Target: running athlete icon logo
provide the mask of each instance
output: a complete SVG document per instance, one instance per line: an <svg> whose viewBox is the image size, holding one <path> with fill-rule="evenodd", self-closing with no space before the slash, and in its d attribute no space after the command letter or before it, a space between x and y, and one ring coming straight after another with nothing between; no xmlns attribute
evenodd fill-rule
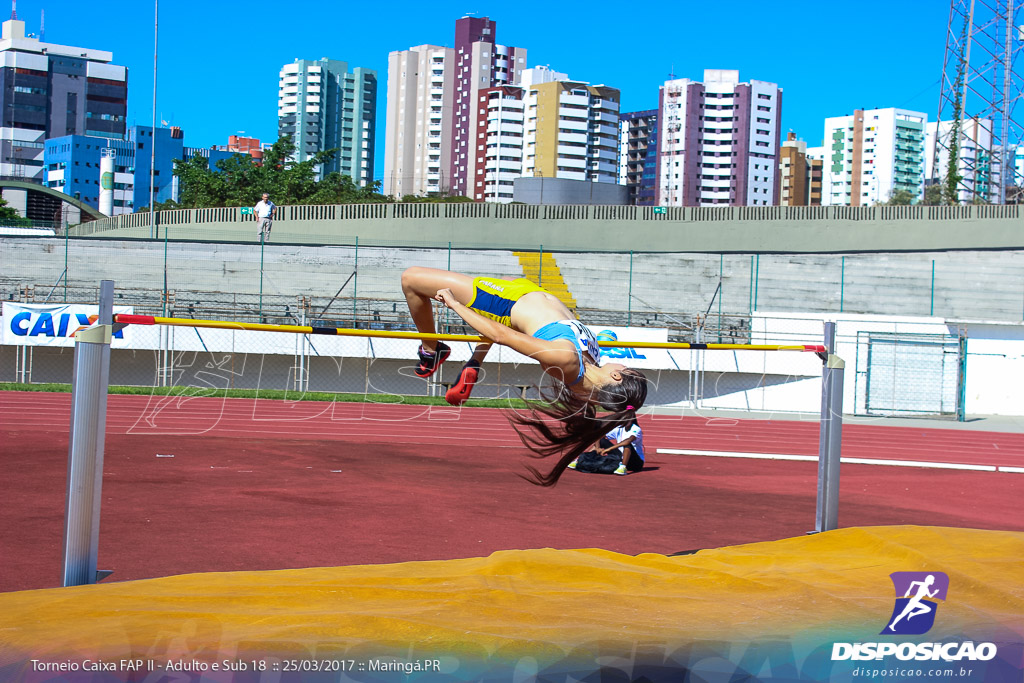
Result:
<svg viewBox="0 0 1024 683"><path fill-rule="evenodd" d="M894 609L886 627L880 634L920 635L928 632L933 627L938 605L937 600L946 601L949 584L949 577L943 572L895 572L890 575L894 585L896 596Z"/></svg>

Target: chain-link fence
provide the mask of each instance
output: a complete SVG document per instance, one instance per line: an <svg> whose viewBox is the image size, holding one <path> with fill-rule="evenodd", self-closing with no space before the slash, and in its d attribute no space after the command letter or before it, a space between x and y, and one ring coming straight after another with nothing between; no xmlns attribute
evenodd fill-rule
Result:
<svg viewBox="0 0 1024 683"><path fill-rule="evenodd" d="M299 245L255 242L249 243L175 239L169 240L7 236L0 239L0 299L69 302L95 299L96 282L107 277L132 290L135 304L153 312L245 319L274 318L290 320L306 307L317 316L347 317L352 322L397 322L397 276L407 265L425 265L469 273L530 274L547 288L565 287L579 308L620 324L657 324L685 319L684 327L692 326L697 315L724 334L744 334L738 325L753 312L794 311L963 318L1015 322L1024 321L1024 250L905 253L820 254L734 254L551 252L538 245L504 249L470 249L456 243L436 244L382 241Z"/></svg>

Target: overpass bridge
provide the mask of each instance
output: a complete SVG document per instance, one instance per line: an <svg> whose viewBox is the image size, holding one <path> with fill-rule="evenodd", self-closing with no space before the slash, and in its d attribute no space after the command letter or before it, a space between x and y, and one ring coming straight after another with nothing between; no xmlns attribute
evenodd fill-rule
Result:
<svg viewBox="0 0 1024 683"><path fill-rule="evenodd" d="M63 204L67 205L81 217L68 221L76 224L80 221L94 221L105 217L97 209L74 197L37 183L24 180L8 178L0 178L0 190L9 203L22 209L24 216L30 220L56 222L54 216L63 214ZM9 200L8 190L23 192L27 195L23 206L18 206L21 202Z"/></svg>

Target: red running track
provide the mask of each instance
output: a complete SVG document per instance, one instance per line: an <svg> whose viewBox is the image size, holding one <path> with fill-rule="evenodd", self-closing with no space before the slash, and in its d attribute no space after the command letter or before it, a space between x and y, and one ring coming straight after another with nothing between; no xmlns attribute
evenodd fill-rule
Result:
<svg viewBox="0 0 1024 683"><path fill-rule="evenodd" d="M180 399L114 395L108 405L99 566L115 572L108 582L194 572L280 569L484 556L501 549L599 547L628 554L673 552L800 536L814 527L817 467L813 462L742 460L657 454L658 447L816 455L818 422L643 417L649 468L628 478L568 472L554 489L537 488L518 477L527 462L548 468L548 461L531 461L501 410L209 398ZM70 395L0 392L0 501L0 591L59 586L65 502ZM1024 531L1017 504L1024 489L1024 474L843 464L839 516L840 526L915 524ZM1024 467L1024 434L846 424L843 431L843 456L937 461Z"/></svg>

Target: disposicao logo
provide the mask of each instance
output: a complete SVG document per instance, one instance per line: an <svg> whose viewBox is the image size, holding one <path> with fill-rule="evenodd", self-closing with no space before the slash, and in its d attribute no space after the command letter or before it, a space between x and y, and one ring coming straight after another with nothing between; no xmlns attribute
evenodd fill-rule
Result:
<svg viewBox="0 0 1024 683"><path fill-rule="evenodd" d="M934 625L939 603L946 600L949 587L949 578L944 572L895 572L890 575L895 591L895 602L892 613L880 635L920 635L928 632ZM939 661L985 661L993 659L997 653L996 644L986 642L982 643L949 641L945 642L893 642L833 643L832 660L880 660L888 656L895 656L898 660Z"/></svg>
<svg viewBox="0 0 1024 683"><path fill-rule="evenodd" d="M933 627L938 606L937 600L946 601L950 580L944 572L894 572L890 576L896 591L895 605L887 626L882 630L881 634L919 635L927 632Z"/></svg>

